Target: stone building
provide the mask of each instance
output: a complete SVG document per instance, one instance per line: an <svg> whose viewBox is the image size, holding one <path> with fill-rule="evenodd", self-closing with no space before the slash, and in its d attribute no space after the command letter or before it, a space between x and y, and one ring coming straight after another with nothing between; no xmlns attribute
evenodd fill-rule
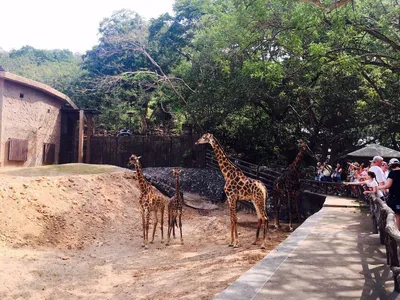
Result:
<svg viewBox="0 0 400 300"><path fill-rule="evenodd" d="M63 135L67 136L70 131L70 143L74 142L75 127L80 114L78 108L69 97L50 87L41 83L7 72L0 66L0 166L22 166L26 167L57 163L60 163L60 145L67 148L68 144L63 146L61 140ZM71 144L71 150L75 146ZM68 113L63 113L64 109ZM74 161L71 157L70 162Z"/></svg>

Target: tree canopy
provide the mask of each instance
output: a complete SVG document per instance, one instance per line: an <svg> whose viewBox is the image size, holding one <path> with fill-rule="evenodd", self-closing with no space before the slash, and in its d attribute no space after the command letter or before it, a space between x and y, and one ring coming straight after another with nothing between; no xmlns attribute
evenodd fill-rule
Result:
<svg viewBox="0 0 400 300"><path fill-rule="evenodd" d="M191 124L199 131L211 130L236 152L250 160L270 162L280 159L290 161L296 151L296 141L300 138L308 140L312 149L324 158L330 153L334 161L363 143L375 141L399 151L400 69L400 7L396 1L356 0L329 8L331 1L322 1L320 6L312 1L278 0L175 0L174 16L165 14L148 22L133 11L122 10L103 20L99 28L99 44L80 58L65 50L43 51L28 46L8 53L0 53L0 65L24 76L40 80L68 94L82 107L97 107L102 110L101 123L111 131L128 125L128 112L133 113L133 126L136 131L145 134L153 127L163 128L164 132L179 132L182 123Z"/></svg>

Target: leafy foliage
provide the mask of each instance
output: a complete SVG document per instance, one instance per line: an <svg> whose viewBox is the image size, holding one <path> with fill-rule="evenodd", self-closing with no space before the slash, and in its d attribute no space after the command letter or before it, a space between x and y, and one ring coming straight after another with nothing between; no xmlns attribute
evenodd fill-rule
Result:
<svg viewBox="0 0 400 300"><path fill-rule="evenodd" d="M309 3L291 0L175 0L175 16L165 14L147 22L134 12L122 10L105 19L99 26L100 42L83 56L83 62L65 50L44 51L26 47L13 52L0 54L0 63L13 72L43 81L69 94L80 105L86 107L99 107L103 112L100 122L111 131L129 125L128 112L133 113L133 128L144 135L153 128L162 126L167 133L172 128L177 132L182 123L192 124L199 131L211 130L236 153L254 161L290 163L297 151L296 146L298 138L308 139L312 149L324 158L330 153L334 161L361 144L371 140L399 149L400 34L400 6L389 0L375 1L371 0L355 1L330 11Z"/></svg>

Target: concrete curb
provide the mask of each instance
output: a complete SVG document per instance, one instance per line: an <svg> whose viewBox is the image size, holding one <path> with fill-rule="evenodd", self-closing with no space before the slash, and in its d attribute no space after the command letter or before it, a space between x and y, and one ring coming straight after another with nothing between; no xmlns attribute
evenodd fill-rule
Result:
<svg viewBox="0 0 400 300"><path fill-rule="evenodd" d="M309 234L315 225L319 223L325 213L323 207L322 209L310 217L300 226L285 240L274 249L257 264L245 273L231 285L214 298L217 300L234 300L253 299L274 274L286 260L289 256Z"/></svg>

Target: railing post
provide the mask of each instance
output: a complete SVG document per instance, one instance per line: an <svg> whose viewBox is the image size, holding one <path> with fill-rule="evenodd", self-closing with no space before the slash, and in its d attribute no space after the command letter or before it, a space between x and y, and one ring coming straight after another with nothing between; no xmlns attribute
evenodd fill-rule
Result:
<svg viewBox="0 0 400 300"><path fill-rule="evenodd" d="M376 205L372 197L368 197L370 198L370 210L373 226L373 234L377 234L378 232L378 225L376 213Z"/></svg>

